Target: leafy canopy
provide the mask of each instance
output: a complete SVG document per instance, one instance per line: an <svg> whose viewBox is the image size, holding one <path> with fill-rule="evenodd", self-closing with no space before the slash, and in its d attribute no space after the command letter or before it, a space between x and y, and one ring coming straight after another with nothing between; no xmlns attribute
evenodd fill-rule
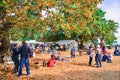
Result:
<svg viewBox="0 0 120 80"><path fill-rule="evenodd" d="M114 34L116 31L116 24L114 21L110 20L106 20L104 17L105 12L97 8L97 5L103 1L101 0L2 0L0 4L0 8L1 6L5 11L6 16L5 17L5 23L14 23L14 27L10 28L8 26L9 33L8 33L11 39L14 40L28 40L33 39L46 41L53 40L65 39L70 38L82 40L86 42L89 40L93 40L93 41L98 37L103 37L107 40L111 40L107 42L109 43L113 42L115 38ZM11 13L15 13L16 14L12 16Z"/></svg>

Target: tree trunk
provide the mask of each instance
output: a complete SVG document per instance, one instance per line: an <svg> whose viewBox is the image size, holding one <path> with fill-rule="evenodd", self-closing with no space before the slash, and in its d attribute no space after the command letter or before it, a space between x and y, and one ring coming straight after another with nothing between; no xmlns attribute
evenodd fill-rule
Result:
<svg viewBox="0 0 120 80"><path fill-rule="evenodd" d="M0 45L1 43L0 48L0 63L3 63L4 62L3 57L11 52L11 49L9 37L5 36L3 36L3 37L0 41Z"/></svg>
<svg viewBox="0 0 120 80"><path fill-rule="evenodd" d="M10 29L7 25L5 26L4 24L3 26L0 30L0 63L3 63L3 58L6 54L10 53L11 49L9 37L8 30Z"/></svg>
<svg viewBox="0 0 120 80"><path fill-rule="evenodd" d="M84 49L83 41L81 40L79 45L79 49Z"/></svg>
<svg viewBox="0 0 120 80"><path fill-rule="evenodd" d="M6 7L0 7L0 63L1 63L5 62L3 61L3 57L9 53L10 53L11 49L10 45L9 34L8 35L9 29L11 29L12 28L14 24L10 23L11 22L6 22Z"/></svg>

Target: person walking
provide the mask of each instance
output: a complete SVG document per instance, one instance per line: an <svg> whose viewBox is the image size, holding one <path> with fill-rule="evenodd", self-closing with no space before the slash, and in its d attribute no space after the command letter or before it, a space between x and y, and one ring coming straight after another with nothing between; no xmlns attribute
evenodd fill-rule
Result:
<svg viewBox="0 0 120 80"><path fill-rule="evenodd" d="M19 67L19 48L18 44L14 44L14 46L12 50L12 59L14 63L14 74L17 75Z"/></svg>
<svg viewBox="0 0 120 80"><path fill-rule="evenodd" d="M28 76L30 76L30 68L29 61L30 49L25 41L24 42L23 40L22 45L20 49L20 55L21 53L20 60L20 66L18 76L21 77L22 75L22 69L24 65L25 64L27 75Z"/></svg>

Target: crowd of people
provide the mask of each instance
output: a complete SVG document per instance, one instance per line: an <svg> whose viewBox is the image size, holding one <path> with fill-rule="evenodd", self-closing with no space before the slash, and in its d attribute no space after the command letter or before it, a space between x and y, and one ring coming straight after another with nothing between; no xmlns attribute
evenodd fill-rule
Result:
<svg viewBox="0 0 120 80"><path fill-rule="evenodd" d="M89 63L88 64L89 64L89 66L91 66L93 59L95 57L96 66L97 68L102 67L102 62L112 63L113 60L113 57L112 54L110 52L108 52L105 46L97 45L96 47L93 46L93 44L90 45L90 47L89 47ZM71 58L75 58L75 55L76 55L76 50L74 46L71 48L70 54ZM55 54L51 54L51 55L54 55L54 60L60 60L60 56L57 56L57 58L56 58ZM81 57L83 50L80 49L79 51L79 54ZM52 56L51 59L53 59ZM64 60L64 58L61 59ZM48 63L47 64L48 64ZM49 66L49 65L48 66Z"/></svg>
<svg viewBox="0 0 120 80"><path fill-rule="evenodd" d="M94 55L95 56L95 60L97 67L102 67L102 62L112 63L113 57L111 53L107 51L106 47L104 46L98 45L95 47L92 45L90 45L89 50L89 66L91 66L93 59Z"/></svg>
<svg viewBox="0 0 120 80"><path fill-rule="evenodd" d="M12 50L12 59L14 63L14 74L20 76L18 77L22 76L22 70L25 64L27 75L28 76L30 76L30 70L29 57L33 57L36 56L32 54L34 54L38 52L38 51L42 51L44 54L45 49L46 48L42 45L34 47L29 45L24 41L23 41L21 46L17 45L19 44L14 44L14 46ZM89 57L88 65L91 66L93 61L93 58L95 58L96 66L98 68L102 67L102 62L112 63L113 62L113 58L112 53L108 52L108 51L105 46L100 45L94 46L92 43L89 47L89 53L88 51ZM66 57L61 56L61 53L58 51L57 50L54 46L54 49L53 46L51 50L50 46L47 50L48 50L48 53L50 53L51 57L50 59L46 61L44 59L43 62L43 66L46 67L55 67L56 65L56 61L60 61L69 62L72 60L67 60ZM76 52L77 51L75 47L73 46L70 51L70 58L75 58ZM120 53L120 49L119 48L115 46L114 56L115 55L117 54L117 57ZM79 55L82 56L83 49L82 51L80 48L79 53Z"/></svg>
<svg viewBox="0 0 120 80"><path fill-rule="evenodd" d="M30 76L30 71L29 58L31 56L31 52L32 52L30 48L25 41L23 41L21 47L18 46L18 44L14 44L14 48L11 50L13 51L12 55L12 59L14 63L14 74L19 76L20 78L22 75L22 70L24 65L25 65L27 74L27 76ZM19 56L20 54L20 58L19 60Z"/></svg>
<svg viewBox="0 0 120 80"><path fill-rule="evenodd" d="M47 61L43 61L43 66L54 67L56 63L56 60L65 61L70 61L68 60L67 60L60 56L60 52L59 54L57 50L59 49L56 49L56 46L46 46L42 44L43 45L33 45L35 46L26 43L24 40L22 43L22 45L18 45L17 43L13 45L12 52L12 57L11 57L14 63L14 74L19 76L20 78L22 75L22 69L25 64L27 75L28 76L30 76L30 71L29 58L31 57L35 57L35 54L44 53L46 51L51 54L51 58L46 62ZM58 54L56 57L57 52ZM64 50L65 52L65 49Z"/></svg>

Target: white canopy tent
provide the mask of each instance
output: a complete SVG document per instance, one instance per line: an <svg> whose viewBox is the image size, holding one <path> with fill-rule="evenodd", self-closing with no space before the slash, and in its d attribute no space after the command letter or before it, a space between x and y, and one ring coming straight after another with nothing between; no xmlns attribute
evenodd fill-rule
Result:
<svg viewBox="0 0 120 80"><path fill-rule="evenodd" d="M55 43L61 45L65 44L65 46L69 49L70 49L74 46L76 49L77 51L78 49L78 45L77 41L73 40L61 40Z"/></svg>
<svg viewBox="0 0 120 80"><path fill-rule="evenodd" d="M44 44L44 42L38 42L34 40L29 40L31 41L25 41L29 44ZM10 43L16 43L21 44L23 42L21 41L10 41Z"/></svg>
<svg viewBox="0 0 120 80"><path fill-rule="evenodd" d="M38 42L35 40L31 40L29 41L25 41L29 44L44 44L44 42Z"/></svg>

